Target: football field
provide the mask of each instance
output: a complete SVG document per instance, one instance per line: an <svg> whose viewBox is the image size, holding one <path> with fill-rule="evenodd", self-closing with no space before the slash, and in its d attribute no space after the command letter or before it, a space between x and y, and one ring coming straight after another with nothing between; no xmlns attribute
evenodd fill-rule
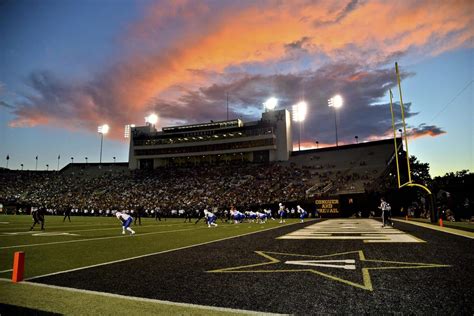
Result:
<svg viewBox="0 0 474 316"><path fill-rule="evenodd" d="M474 245L472 232L446 229L435 230L413 222L396 221L394 228L382 228L379 219L317 219L301 223L297 220L290 220L283 224L273 221L262 224L251 223L231 224L218 222L218 228L208 228L202 221L196 224L174 219L158 222L151 219L142 219L142 225L133 227L138 234L134 236L122 235L120 224L115 218L73 217L71 222L63 223L61 217L46 216L46 231L28 231L31 221L29 216L0 216L0 302L3 310L2 314L41 311L64 314L149 314L212 315L250 313L296 314L301 315L337 313L473 314ZM18 284L10 283L13 253L24 250L26 258L25 273L26 281Z"/></svg>

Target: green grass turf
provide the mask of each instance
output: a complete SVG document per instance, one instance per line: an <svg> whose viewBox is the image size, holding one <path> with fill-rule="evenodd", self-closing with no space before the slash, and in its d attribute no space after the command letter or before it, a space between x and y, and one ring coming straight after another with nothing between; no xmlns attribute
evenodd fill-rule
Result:
<svg viewBox="0 0 474 316"><path fill-rule="evenodd" d="M73 217L72 222L62 222L62 216L46 216L45 231L41 232L37 226L34 231L30 232L31 218L27 216L4 215L0 217L0 272L12 268L14 251L25 251L25 278L29 278L56 272L159 252L249 233L261 231L266 229L282 226L276 221L269 221L265 224L248 223L236 224L219 223L218 227L208 228L202 220L197 224L191 223L183 223L183 219L170 219L160 222L150 218L142 218L142 226L131 226L136 232L135 236L122 235L121 223L114 217ZM10 272L0 273L1 278L9 277ZM76 235L48 235L66 233ZM288 223L294 223L298 220L289 220Z"/></svg>
<svg viewBox="0 0 474 316"><path fill-rule="evenodd" d="M25 307L41 311L53 312L58 314L71 315L207 315L211 316L216 315L239 315L242 313L220 310L216 311L211 309L164 304L164 303L148 301L141 301L125 298L105 296L93 293L83 293L54 288L47 288L25 283L12 283L4 280L0 280L0 303Z"/></svg>
<svg viewBox="0 0 474 316"><path fill-rule="evenodd" d="M33 221L29 215L1 215L0 220L0 272L0 278L10 279L14 253L18 251L25 251L25 279L52 273L120 260L194 245L283 226L276 221L269 220L266 224L247 223L231 224L218 222L218 227L208 228L202 220L197 224L191 223L183 223L183 219L170 219L160 222L150 218L142 218L142 226L131 226L136 232L135 236L122 235L121 223L114 217L72 217L72 222L62 222L61 216L46 216L45 231L41 231L37 224L34 231L28 231ZM52 295L44 295L46 289L25 284L11 284L3 282L0 285L0 302L2 303L68 314L79 314L90 307L93 314L117 314L121 304L112 299L100 297L94 300L90 298L93 294L72 294L64 295L63 290L47 289ZM126 309L134 313L137 306L137 314L144 315L148 313L173 314L199 314L191 308L180 310L173 306L163 306L163 312L154 309L156 305L151 306L135 301ZM289 219L286 225L300 222L296 219ZM208 310L202 314L211 315ZM82 305L82 309L75 309ZM89 301L93 302L89 307ZM72 235L61 235L67 233Z"/></svg>

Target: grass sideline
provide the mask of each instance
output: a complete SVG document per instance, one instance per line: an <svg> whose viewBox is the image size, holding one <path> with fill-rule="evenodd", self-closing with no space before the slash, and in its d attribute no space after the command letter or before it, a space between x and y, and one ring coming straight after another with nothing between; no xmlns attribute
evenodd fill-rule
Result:
<svg viewBox="0 0 474 316"><path fill-rule="evenodd" d="M474 222L449 222L451 221L444 220L443 222L443 226L446 227L470 232L474 232ZM411 218L411 217L407 220L412 221L419 222L428 224L436 226L440 226L438 222L434 223L427 219L419 218ZM406 218L401 218L401 217L397 219L403 220Z"/></svg>
<svg viewBox="0 0 474 316"><path fill-rule="evenodd" d="M122 235L121 223L115 217L73 217L71 223L67 222L63 223L61 216L46 216L45 231L41 232L37 226L33 232L29 231L32 221L30 216L20 215L1 215L0 224L0 303L71 315L89 314L112 315L131 314L149 315L153 314L180 315L226 315L241 314L241 311L230 311L206 309L153 302L138 301L134 298L115 298L98 294L72 292L59 289L41 287L26 283L15 284L7 282L11 277L14 251L25 251L25 278L32 278L74 269L79 269L93 265L99 265L154 254L259 232L283 226L276 221L269 221L265 224L243 223L238 225L218 222L219 226L215 228L208 228L201 219L199 224L183 223L183 219L170 219L160 222L150 218L143 218L141 226L132 226L136 232L135 236ZM289 219L286 225L299 223L298 219Z"/></svg>
<svg viewBox="0 0 474 316"><path fill-rule="evenodd" d="M25 282L17 283L12 283L8 280L0 279L0 303L29 308L36 310L67 315L181 315L207 315L211 316L218 315L255 315L258 313L247 311L242 311L220 308L215 308L203 306L183 306L186 304L179 304L169 303L161 301L145 300L116 295L105 295L95 292L78 291L61 288L46 287Z"/></svg>

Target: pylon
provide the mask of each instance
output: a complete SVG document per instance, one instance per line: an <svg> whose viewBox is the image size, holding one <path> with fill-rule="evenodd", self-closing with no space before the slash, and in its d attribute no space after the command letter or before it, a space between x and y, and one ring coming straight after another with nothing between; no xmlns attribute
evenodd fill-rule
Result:
<svg viewBox="0 0 474 316"><path fill-rule="evenodd" d="M15 252L14 256L14 260L12 278L12 282L21 282L23 279L24 269L25 253L21 251L22 252Z"/></svg>
<svg viewBox="0 0 474 316"><path fill-rule="evenodd" d="M441 217L439 220L439 226L441 227L445 227L443 225L443 221Z"/></svg>

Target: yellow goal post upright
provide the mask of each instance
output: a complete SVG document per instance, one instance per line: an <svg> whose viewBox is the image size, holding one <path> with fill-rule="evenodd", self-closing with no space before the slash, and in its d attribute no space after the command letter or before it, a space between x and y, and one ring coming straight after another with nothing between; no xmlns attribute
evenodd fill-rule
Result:
<svg viewBox="0 0 474 316"><path fill-rule="evenodd" d="M402 142L405 142L406 160L408 177L408 181L402 184L401 182L399 161L398 156L398 146L396 138L396 134L395 119L393 108L393 95L391 89L389 89L390 101L390 107L392 119L392 125L394 138L395 156L398 186L398 190L404 187L415 187L421 188L427 192L429 196L430 204L430 218L432 222L437 222L434 199L432 192L425 186L421 184L413 183L411 175L411 170L408 146L408 140L407 136L405 118L400 76L398 65L396 61L395 67L400 98L401 119L402 123L403 133L402 138Z"/></svg>

